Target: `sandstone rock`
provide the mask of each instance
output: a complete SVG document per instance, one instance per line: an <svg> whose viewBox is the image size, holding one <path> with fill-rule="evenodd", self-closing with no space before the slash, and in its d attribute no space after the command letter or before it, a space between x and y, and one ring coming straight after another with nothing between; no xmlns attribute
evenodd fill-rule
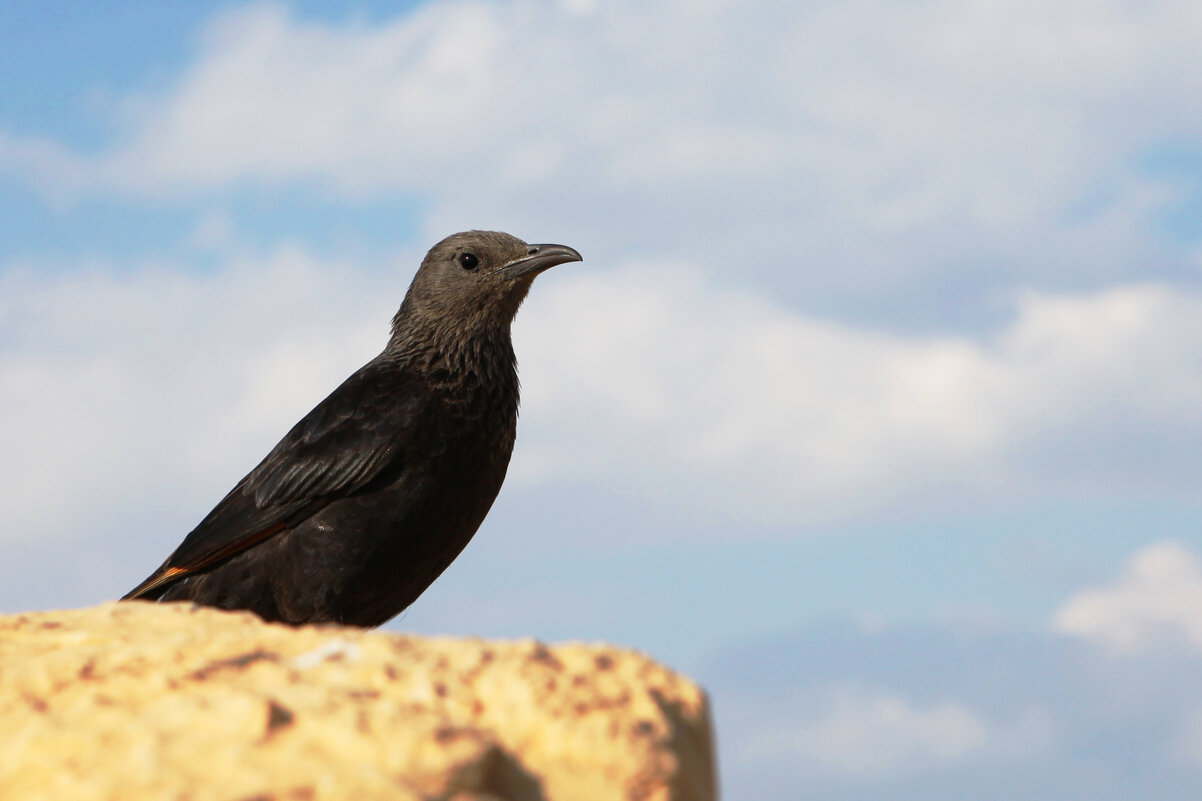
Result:
<svg viewBox="0 0 1202 801"><path fill-rule="evenodd" d="M172 604L122 603L87 609L0 617L0 799L158 799L246 801L269 799L444 799L456 801L579 801L633 799L706 801L715 797L712 743L706 698L696 685L638 654L603 646L422 638L334 627L292 628L264 623L252 615Z"/></svg>

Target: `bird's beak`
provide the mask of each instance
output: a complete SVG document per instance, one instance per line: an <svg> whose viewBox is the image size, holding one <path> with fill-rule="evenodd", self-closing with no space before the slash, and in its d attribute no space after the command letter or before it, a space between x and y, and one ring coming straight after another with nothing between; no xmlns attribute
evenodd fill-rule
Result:
<svg viewBox="0 0 1202 801"><path fill-rule="evenodd" d="M567 246L555 244L533 244L528 246L527 255L506 264L496 271L503 277L507 279L513 279L525 275L533 275L560 264L575 261L582 261L582 256L574 249Z"/></svg>

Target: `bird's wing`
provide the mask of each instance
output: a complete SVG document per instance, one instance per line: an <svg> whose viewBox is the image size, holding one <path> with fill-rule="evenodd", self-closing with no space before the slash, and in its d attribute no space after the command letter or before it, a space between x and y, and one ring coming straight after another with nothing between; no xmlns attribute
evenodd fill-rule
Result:
<svg viewBox="0 0 1202 801"><path fill-rule="evenodd" d="M234 488L185 539L163 565L124 598L147 597L158 588L210 566L252 546L306 518L335 499L362 489L387 466L401 461L404 440L420 423L430 399L430 390L416 375L377 359L357 371L292 428L259 465Z"/></svg>

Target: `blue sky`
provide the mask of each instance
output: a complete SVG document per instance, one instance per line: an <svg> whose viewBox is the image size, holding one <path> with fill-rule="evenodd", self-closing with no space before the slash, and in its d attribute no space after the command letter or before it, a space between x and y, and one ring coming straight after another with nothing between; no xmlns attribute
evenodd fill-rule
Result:
<svg viewBox="0 0 1202 801"><path fill-rule="evenodd" d="M642 649L703 681L714 697L723 781L729 798L1189 798L1202 770L1202 460L1202 225L1201 21L1189 3L962 2L777 4L457 1L419 3L4 4L0 21L0 437L5 498L0 523L0 611L85 605L116 597L142 578L304 412L383 344L389 320L425 248L449 232L482 226L578 247L586 260L540 277L514 328L525 394L518 444L506 489L469 550L390 630L610 641Z"/></svg>

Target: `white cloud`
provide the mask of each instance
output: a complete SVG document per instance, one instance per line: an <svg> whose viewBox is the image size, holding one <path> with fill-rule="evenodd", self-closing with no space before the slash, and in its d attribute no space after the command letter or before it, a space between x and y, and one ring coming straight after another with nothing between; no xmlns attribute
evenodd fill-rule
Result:
<svg viewBox="0 0 1202 801"><path fill-rule="evenodd" d="M1121 463L1083 477L1040 469L1050 438L1084 462L1129 437L1140 437L1142 449L1173 451L1181 436L1174 426L1186 420L1197 426L1202 400L1202 301L1155 286L1131 286L1083 296L1027 295L1014 320L992 337L905 337L843 326L793 313L753 293L721 290L699 279L685 264L666 268L642 263L609 274L564 274L548 279L518 321L517 333L526 389L523 439L515 476L526 481L573 474L663 499L679 500L695 510L786 522L861 513L932 492L971 497L1082 486L1091 491L1119 489L1126 476ZM1187 480L1174 464L1164 469L1166 486Z"/></svg>
<svg viewBox="0 0 1202 801"><path fill-rule="evenodd" d="M1123 652L1129 653L1166 643L1183 643L1202 651L1202 565L1195 554L1177 542L1160 542L1138 552L1132 557L1122 578L1112 586L1084 591L1070 599L1056 614L1053 624L1057 630Z"/></svg>
<svg viewBox="0 0 1202 801"><path fill-rule="evenodd" d="M869 696L845 693L838 696L826 716L797 730L768 732L746 744L738 757L745 759L813 759L838 771L867 776L928 769L932 763L952 763L982 753L990 744L990 728L968 708L949 702L922 707L896 695Z"/></svg>
<svg viewBox="0 0 1202 801"><path fill-rule="evenodd" d="M429 201L426 231L436 237L471 224L580 233L591 245L705 256L704 269L762 263L817 293L831 282L887 284L963 263L969 253L1010 260L1035 274L1081 277L1129 273L1133 253L1147 254L1144 216L1171 192L1130 167L1142 151L1166 141L1191 141L1202 129L1189 77L1202 68L1202 21L1188 3L959 2L783 4L584 2L454 0L425 6L381 25L306 23L275 3L254 5L222 14L206 29L197 59L166 93L126 98L119 106L126 133L94 158L36 138L0 137L0 163L57 194L106 189L166 196L244 185L311 182L343 194L408 193ZM771 262L786 251L821 267L810 271ZM899 250L895 236L921 230Z"/></svg>

